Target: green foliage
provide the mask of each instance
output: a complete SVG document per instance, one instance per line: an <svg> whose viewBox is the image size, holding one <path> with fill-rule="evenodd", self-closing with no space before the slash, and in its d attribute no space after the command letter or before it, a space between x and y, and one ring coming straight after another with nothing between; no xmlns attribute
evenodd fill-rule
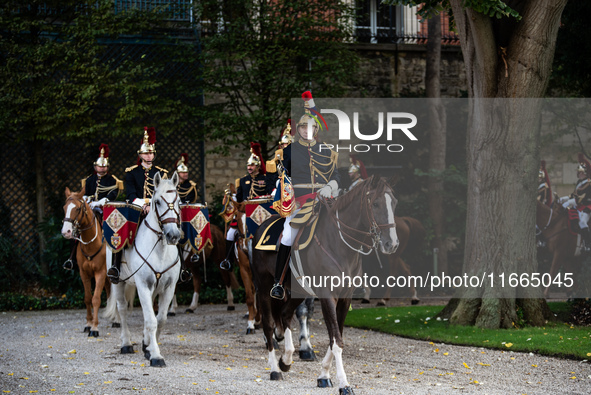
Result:
<svg viewBox="0 0 591 395"><path fill-rule="evenodd" d="M443 306L413 306L408 307L373 308L352 310L347 316L345 325L361 328L371 329L406 337L448 344L467 345L495 349L528 352L533 352L546 355L582 359L588 359L587 355L591 350L588 340L591 335L591 327L577 327L567 323L549 323L544 327L523 327L519 329L483 329L470 326L458 326L450 325L448 321L438 320L435 316L442 310ZM556 303L548 304L553 311L558 308ZM446 352L442 349L434 352Z"/></svg>
<svg viewBox="0 0 591 395"><path fill-rule="evenodd" d="M172 125L181 127L188 122L194 102L182 100L192 94L195 78L176 78L170 71L179 68L193 67L196 46L171 37L164 29L170 26L170 11L163 7L148 9L117 10L112 0L68 0L52 1L25 0L3 2L0 6L0 19L2 34L0 44L0 131L5 138L19 141L96 136L100 134L119 135L137 125L139 119L158 119L163 131L168 131Z"/></svg>
<svg viewBox="0 0 591 395"><path fill-rule="evenodd" d="M352 35L352 26L349 22L353 16L353 8L338 0L311 2L304 0L257 1L241 0L233 1L231 7L226 3L215 0L206 0L197 4L203 30L201 61L203 72L204 95L216 98L202 108L202 117L206 120L202 131L204 139L221 141L213 151L225 153L230 146L247 146L252 141L260 141L264 155L270 152L290 115L290 99L299 97L303 91L311 88L316 96L335 97L342 95L357 63L357 56L348 47L346 42Z"/></svg>
<svg viewBox="0 0 591 395"><path fill-rule="evenodd" d="M30 295L26 295L13 293L4 293L0 294L0 311L15 311L59 309L74 309L85 308L83 291L71 289L60 297L51 296L49 297L38 297Z"/></svg>

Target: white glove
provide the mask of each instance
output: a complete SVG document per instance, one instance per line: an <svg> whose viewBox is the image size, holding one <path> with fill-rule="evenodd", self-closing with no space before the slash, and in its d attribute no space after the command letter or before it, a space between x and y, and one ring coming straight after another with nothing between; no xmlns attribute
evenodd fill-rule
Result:
<svg viewBox="0 0 591 395"><path fill-rule="evenodd" d="M89 196L85 195L84 197L83 195L83 199L86 203L90 203L92 198L93 197Z"/></svg>
<svg viewBox="0 0 591 395"><path fill-rule="evenodd" d="M334 194L336 197L336 193L338 189L338 185L336 181L335 180L331 180L330 182L320 189L318 190L318 194L323 197L326 198L331 198Z"/></svg>
<svg viewBox="0 0 591 395"><path fill-rule="evenodd" d="M567 201L562 204L564 208L568 208L569 206L573 206L573 208L576 204L576 202L574 198L570 198L572 199L565 200Z"/></svg>
<svg viewBox="0 0 591 395"><path fill-rule="evenodd" d="M136 198L132 203L138 206L142 207L146 204L144 199Z"/></svg>
<svg viewBox="0 0 591 395"><path fill-rule="evenodd" d="M564 197L560 197L558 200L558 203L561 204L565 202L569 199L569 196L562 196Z"/></svg>
<svg viewBox="0 0 591 395"><path fill-rule="evenodd" d="M89 205L91 209L94 209L95 207L100 205L99 202L100 201L92 201L94 202L90 202Z"/></svg>

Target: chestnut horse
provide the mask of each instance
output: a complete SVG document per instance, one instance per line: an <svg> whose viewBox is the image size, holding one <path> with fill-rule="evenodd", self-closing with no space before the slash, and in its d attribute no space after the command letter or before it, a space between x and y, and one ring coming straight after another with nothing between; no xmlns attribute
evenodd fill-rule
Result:
<svg viewBox="0 0 591 395"><path fill-rule="evenodd" d="M65 215L61 232L64 238L77 240L76 257L82 282L84 286L84 300L87 312L84 332L89 332L88 336L98 337L98 311L100 307L102 290L104 287L108 298L110 297L110 283L106 275L106 248L104 244L102 227L89 205L83 199L83 192L72 192L66 187L65 192L66 200L63 207ZM95 287L92 291L92 279L95 279Z"/></svg>
<svg viewBox="0 0 591 395"><path fill-rule="evenodd" d="M362 275L360 253L366 248L378 248L385 254L395 253L399 243L396 233L396 225L394 221L394 213L397 202L391 189L386 180L372 176L345 195L336 200L333 205L323 204L316 225L314 240L305 250L292 254L299 266L303 261L304 275L310 278L320 279L328 277L335 278L356 278ZM274 283L276 251L253 249L253 276L257 289L257 297L262 316L262 322L268 353L271 380L282 380L281 371L287 372L291 366L294 349L291 328L294 312L304 299L293 295L298 285L286 279L285 286L292 292L287 292L284 301L270 298L270 291ZM333 287L329 287L316 284L316 280L305 282L320 299L324 321L329 334L329 346L323 361L317 384L321 387L331 386L330 373L333 357L335 360L340 394L352 394L353 390L348 382L343 363L343 337L344 322L350 306L353 288L343 280L343 284ZM285 339L285 348L279 362L275 356L273 340L273 331L277 337ZM256 232L253 242L256 246L268 224L277 219L276 215L262 224Z"/></svg>
<svg viewBox="0 0 591 395"><path fill-rule="evenodd" d="M550 276L553 280L562 266L566 272L576 273L581 264L582 256L576 253L578 236L571 233L568 227L568 220L567 210L563 208L560 204L553 204L551 208L537 200L536 219L537 232L541 234L546 242L547 249L552 258L550 270ZM550 286L544 289L544 297L548 298Z"/></svg>

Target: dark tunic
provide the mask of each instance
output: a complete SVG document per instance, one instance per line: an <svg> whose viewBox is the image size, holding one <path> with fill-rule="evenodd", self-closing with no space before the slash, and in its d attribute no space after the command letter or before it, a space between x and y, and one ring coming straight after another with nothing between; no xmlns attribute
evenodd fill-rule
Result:
<svg viewBox="0 0 591 395"><path fill-rule="evenodd" d="M153 166L149 169L137 165L126 169L125 183L126 195L127 195L126 199L131 203L137 198L142 199L151 199L154 191L154 177L159 170L162 177L166 175L167 171L157 166Z"/></svg>
<svg viewBox="0 0 591 395"><path fill-rule="evenodd" d="M550 190L547 183L543 182L538 187L537 200L546 205L549 205L550 199Z"/></svg>
<svg viewBox="0 0 591 395"><path fill-rule="evenodd" d="M106 197L110 201L114 201L117 197L118 193L117 182L116 178L109 173L102 177L95 173L85 179L85 187L84 196L92 196L93 200L96 201L100 200Z"/></svg>
<svg viewBox="0 0 591 395"><path fill-rule="evenodd" d="M591 210L591 180L587 178L588 179L579 180L576 185L575 190L571 196L571 197L575 199L577 205L577 209L580 211L585 210L583 209Z"/></svg>
<svg viewBox="0 0 591 395"><path fill-rule="evenodd" d="M338 172L337 163L338 153L315 141L309 144L298 140L283 149L283 158L281 162L288 175L290 176L296 198L305 195L316 192L330 181L335 180L339 185L340 177ZM274 186L278 176L277 172L268 173L267 182Z"/></svg>
<svg viewBox="0 0 591 395"><path fill-rule="evenodd" d="M243 177L239 179L237 188L236 193L236 199L239 203L247 200L251 200L261 196L270 194L274 188L274 184L268 184L267 181L266 175L260 174L253 178L249 173Z"/></svg>
<svg viewBox="0 0 591 395"><path fill-rule="evenodd" d="M197 197L196 183L194 181L186 180L177 186L179 197L182 203L189 203L191 204L196 203Z"/></svg>

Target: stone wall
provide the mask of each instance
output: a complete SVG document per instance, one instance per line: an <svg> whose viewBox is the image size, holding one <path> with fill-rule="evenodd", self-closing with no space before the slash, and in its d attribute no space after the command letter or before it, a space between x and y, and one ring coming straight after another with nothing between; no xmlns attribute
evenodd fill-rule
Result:
<svg viewBox="0 0 591 395"><path fill-rule="evenodd" d="M361 57L358 74L356 81L350 88L349 97L385 98L394 97L418 97L424 95L425 85L426 46L405 44L401 45L387 44L355 44L354 48ZM217 194L223 191L228 183L234 183L236 178L246 175L246 164L249 154L246 150L230 149L230 155L206 154L206 182L207 186L206 201L212 202L212 192ZM443 97L461 97L466 88L465 75L461 51L459 46L445 46L442 50L442 60L441 83ZM210 150L215 146L216 142L207 142L205 146L206 152ZM348 155L343 155L343 165L347 165Z"/></svg>

